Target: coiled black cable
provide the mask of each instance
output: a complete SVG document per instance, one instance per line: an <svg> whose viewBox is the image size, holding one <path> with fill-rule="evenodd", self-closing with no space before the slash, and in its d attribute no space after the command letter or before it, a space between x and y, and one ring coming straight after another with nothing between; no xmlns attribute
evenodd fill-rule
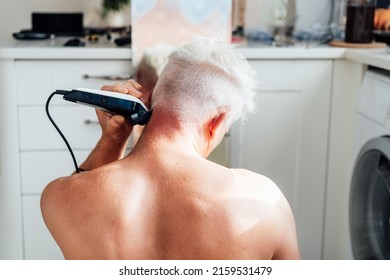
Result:
<svg viewBox="0 0 390 280"><path fill-rule="evenodd" d="M50 114L49 109L49 105L52 98L56 95L64 95L68 93L68 91L64 91L58 90L54 92L48 97L45 107L46 113L50 121L53 125L59 134L62 138L66 145L71 155L75 168L76 173L80 173L80 170L78 166L76 158L71 147L66 138L57 125L54 121Z"/></svg>

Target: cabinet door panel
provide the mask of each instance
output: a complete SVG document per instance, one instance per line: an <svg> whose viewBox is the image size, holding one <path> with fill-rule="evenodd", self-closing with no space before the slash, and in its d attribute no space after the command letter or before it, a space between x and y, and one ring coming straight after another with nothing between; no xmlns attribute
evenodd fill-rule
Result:
<svg viewBox="0 0 390 280"><path fill-rule="evenodd" d="M94 147L101 135L101 130L97 120L96 114L94 108L79 105L73 106L50 106L50 112L52 117L67 139L73 149L90 149ZM39 106L37 107L19 107L20 144L21 150L63 150L67 149L64 142L47 117L44 107Z"/></svg>
<svg viewBox="0 0 390 280"><path fill-rule="evenodd" d="M75 168L70 153L67 151L42 151L40 152L34 151L28 152L21 152L21 167L22 189L22 194L40 194L45 186L54 179L72 174L75 170ZM75 156L79 165L83 162L89 153L89 151L75 151Z"/></svg>
<svg viewBox="0 0 390 280"><path fill-rule="evenodd" d="M296 221L299 245L301 249L302 257L306 259L321 259L324 201L326 177L326 168L327 154L332 62L326 61L306 61L261 61L251 62L258 73L260 81L264 82L256 96L258 112L248 118L245 124L236 126L231 136L232 148L231 152L232 162L235 166L245 168L270 177L281 189L291 205Z"/></svg>
<svg viewBox="0 0 390 280"><path fill-rule="evenodd" d="M130 76L132 66L130 61L124 60L120 60L116 61L54 61L51 65L51 71L52 87L58 89L69 89L69 87L75 88L78 87L95 88L99 89L103 84L111 84L117 81L112 80L107 80L103 78L97 78L104 76ZM85 78L85 74L91 77L89 78Z"/></svg>
<svg viewBox="0 0 390 280"><path fill-rule="evenodd" d="M16 81L16 88L17 100L18 104L45 104L46 100L53 90L51 84L51 80L50 61L31 61L15 61Z"/></svg>
<svg viewBox="0 0 390 280"><path fill-rule="evenodd" d="M256 71L258 75L259 85L260 91L297 91L301 90L303 86L306 82L306 78L310 77L310 73L305 73L305 80L302 80L302 69L301 65L293 60L289 61L279 60L266 61L262 60L253 60L249 62Z"/></svg>
<svg viewBox="0 0 390 280"><path fill-rule="evenodd" d="M243 167L247 168L258 173L264 174L274 180L284 193L290 200L295 199L294 194L297 192L296 185L290 182L297 182L297 171L299 160L299 148L302 130L301 125L302 104L301 99L302 92L264 92L257 94L255 99L260 109L257 114L249 117L241 130L242 136L242 141L240 149L241 153Z"/></svg>
<svg viewBox="0 0 390 280"><path fill-rule="evenodd" d="M63 259L62 253L56 243L52 237L45 224L42 217L40 207L40 196L24 196L22 202L23 200L23 213L24 235L24 251L25 259L36 260L40 260Z"/></svg>
<svg viewBox="0 0 390 280"><path fill-rule="evenodd" d="M45 104L48 97L52 92L58 89L67 90L80 87L96 89L100 89L102 85L115 83L112 81L102 79L90 78L86 79L83 75L96 76L115 76L130 75L132 72L130 60L121 60L107 61L103 60L97 61L82 60L56 61L57 60L49 61L20 60L16 62L16 81L18 100L18 105L41 105ZM59 104L64 104L64 100L56 99L52 102Z"/></svg>

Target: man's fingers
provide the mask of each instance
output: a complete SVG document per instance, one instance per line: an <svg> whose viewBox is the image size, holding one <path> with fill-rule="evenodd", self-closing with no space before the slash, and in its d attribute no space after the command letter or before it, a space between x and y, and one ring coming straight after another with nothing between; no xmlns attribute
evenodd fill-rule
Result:
<svg viewBox="0 0 390 280"><path fill-rule="evenodd" d="M101 87L101 90L118 92L119 93L127 94L140 98L142 97L142 91L141 93L142 86L139 84L134 80L127 80L126 82L120 83L116 83L112 85L105 85Z"/></svg>
<svg viewBox="0 0 390 280"><path fill-rule="evenodd" d="M132 86L137 90L139 91L143 88L142 87L139 83L132 79L130 80L128 80L127 79L126 84L130 84Z"/></svg>
<svg viewBox="0 0 390 280"><path fill-rule="evenodd" d="M105 91L109 91L121 93L126 94L128 93L128 88L125 87L119 84L116 84L112 85L105 85L101 87L101 90Z"/></svg>
<svg viewBox="0 0 390 280"><path fill-rule="evenodd" d="M126 119L123 116L119 115L113 115L111 119L112 122L116 128L118 128L125 124L126 123Z"/></svg>

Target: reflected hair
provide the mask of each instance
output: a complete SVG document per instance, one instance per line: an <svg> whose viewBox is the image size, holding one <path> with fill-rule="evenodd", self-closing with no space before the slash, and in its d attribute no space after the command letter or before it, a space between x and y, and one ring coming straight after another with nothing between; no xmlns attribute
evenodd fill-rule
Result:
<svg viewBox="0 0 390 280"><path fill-rule="evenodd" d="M157 45L150 48L146 48L140 61L136 67L135 76L135 80L148 90L153 90L161 73L167 62L169 56L175 48L175 47L168 45Z"/></svg>
<svg viewBox="0 0 390 280"><path fill-rule="evenodd" d="M170 45L164 45L160 44L146 49L145 50L141 59L137 66L137 70L135 74L136 79L140 73L144 72L144 74L148 74L151 72L158 77L161 73L167 62L169 56L176 48Z"/></svg>
<svg viewBox="0 0 390 280"><path fill-rule="evenodd" d="M241 116L244 120L247 114L254 111L254 97L257 86L257 82L255 72L244 57L233 49L233 46L220 40L208 38L196 38L193 42L176 49L169 57L168 62L161 74L156 86L152 103L154 109L161 106L169 110L183 123L193 123L202 122L222 113L227 113L227 121L228 127Z"/></svg>

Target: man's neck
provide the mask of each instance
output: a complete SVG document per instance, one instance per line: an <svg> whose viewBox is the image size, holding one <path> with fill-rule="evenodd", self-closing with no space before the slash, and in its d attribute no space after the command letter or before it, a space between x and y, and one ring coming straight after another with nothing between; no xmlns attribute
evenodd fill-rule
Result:
<svg viewBox="0 0 390 280"><path fill-rule="evenodd" d="M195 156L205 157L204 139L202 139L200 131L196 131L196 128L192 126L186 126L180 123L179 119L172 117L169 113L155 109L149 122L144 129L141 136L133 150L134 154L140 151L143 152L146 148L149 152L166 153L174 152L177 153L193 154Z"/></svg>

